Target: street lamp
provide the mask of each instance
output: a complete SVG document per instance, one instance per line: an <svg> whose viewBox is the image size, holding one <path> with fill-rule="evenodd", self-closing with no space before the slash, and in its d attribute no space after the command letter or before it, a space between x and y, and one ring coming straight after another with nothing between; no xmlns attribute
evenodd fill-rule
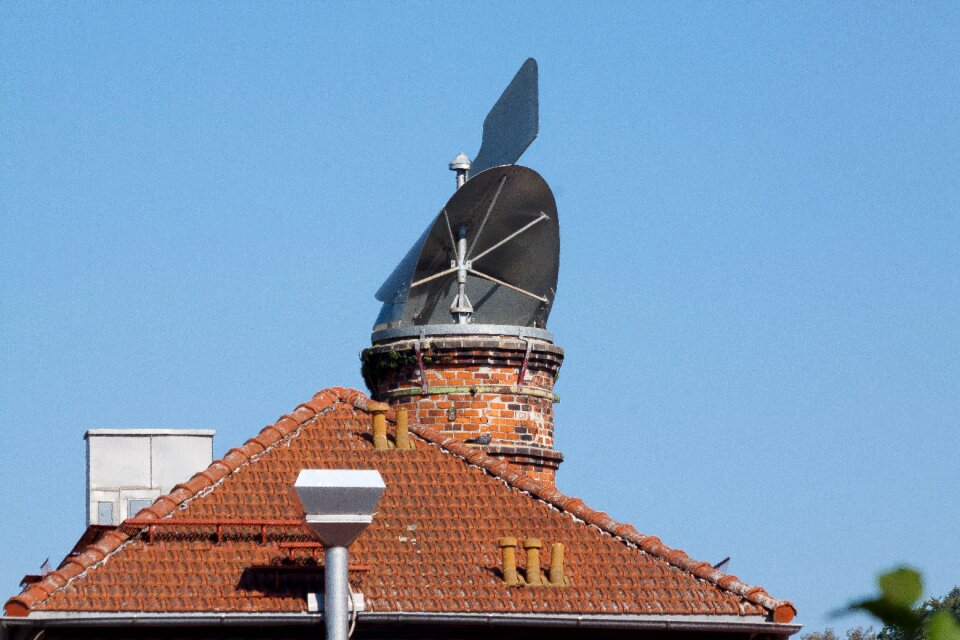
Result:
<svg viewBox="0 0 960 640"><path fill-rule="evenodd" d="M328 640L347 640L348 616L347 602L350 597L348 578L348 547L372 521L379 500L386 488L382 478L377 470L327 470L305 469L300 472L294 486L305 513L305 521L324 547L325 577L324 614Z"/></svg>

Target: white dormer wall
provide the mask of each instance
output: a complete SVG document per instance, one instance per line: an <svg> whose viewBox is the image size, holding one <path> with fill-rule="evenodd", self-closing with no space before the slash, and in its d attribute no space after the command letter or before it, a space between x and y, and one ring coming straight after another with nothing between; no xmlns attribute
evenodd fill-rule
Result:
<svg viewBox="0 0 960 640"><path fill-rule="evenodd" d="M204 469L212 462L214 430L146 429L90 429L84 436L87 442L87 524L116 525L151 503L158 497L171 491L176 484L186 481L195 473Z"/></svg>

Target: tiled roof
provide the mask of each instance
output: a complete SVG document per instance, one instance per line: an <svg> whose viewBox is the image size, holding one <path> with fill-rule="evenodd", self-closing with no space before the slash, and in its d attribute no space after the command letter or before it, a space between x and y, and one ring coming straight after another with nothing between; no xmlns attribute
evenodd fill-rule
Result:
<svg viewBox="0 0 960 640"><path fill-rule="evenodd" d="M147 527L127 523L101 537L6 603L6 615L23 616L35 611L156 612L304 612L307 592L322 592L322 575L310 550L296 547L311 540L307 529L222 527L218 541L211 527L194 524L198 519L299 519L303 516L291 486L302 468L377 468L388 485L373 523L351 548L351 581L365 594L367 610L376 612L652 614L757 616L786 624L795 616L794 606L713 567L586 506L582 501L514 471L509 465L432 428L410 425L418 447L411 451L374 451L369 433L371 400L355 390L332 388L323 391L157 501L137 517L185 522L182 526L157 527L151 542ZM504 536L533 537L565 544L568 587L506 587L500 577L498 539Z"/></svg>

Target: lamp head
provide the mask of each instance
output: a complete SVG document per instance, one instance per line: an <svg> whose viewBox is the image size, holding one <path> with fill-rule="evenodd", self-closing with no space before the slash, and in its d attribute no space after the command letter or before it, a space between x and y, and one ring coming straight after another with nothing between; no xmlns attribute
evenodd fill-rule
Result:
<svg viewBox="0 0 960 640"><path fill-rule="evenodd" d="M300 472L294 486L305 513L305 521L323 545L327 547L348 547L372 521L378 503L385 489L385 483L377 470L327 470L305 469Z"/></svg>

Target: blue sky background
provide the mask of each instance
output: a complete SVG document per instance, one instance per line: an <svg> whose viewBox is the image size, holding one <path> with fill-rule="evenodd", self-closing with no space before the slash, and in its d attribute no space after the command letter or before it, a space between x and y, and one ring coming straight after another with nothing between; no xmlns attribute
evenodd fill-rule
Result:
<svg viewBox="0 0 960 640"><path fill-rule="evenodd" d="M558 196L562 242L560 285L550 327L568 355L558 385L557 446L567 456L557 480L561 489L706 561L732 556L729 571L795 602L808 629L860 621L828 619L829 612L872 589L875 573L904 561L920 567L934 596L960 583L960 462L958 458L960 407L960 5L953 3L614 3L585 8L573 3L350 4L248 3L4 3L0 4L0 434L0 583L4 598L16 592L20 576L67 552L84 528L84 430L95 427L200 427L217 429L215 453L223 453L327 385L362 387L358 358L378 309L373 293L453 190L446 164L458 151L476 154L484 115L526 56L540 61L541 135L521 161L544 175Z"/></svg>

